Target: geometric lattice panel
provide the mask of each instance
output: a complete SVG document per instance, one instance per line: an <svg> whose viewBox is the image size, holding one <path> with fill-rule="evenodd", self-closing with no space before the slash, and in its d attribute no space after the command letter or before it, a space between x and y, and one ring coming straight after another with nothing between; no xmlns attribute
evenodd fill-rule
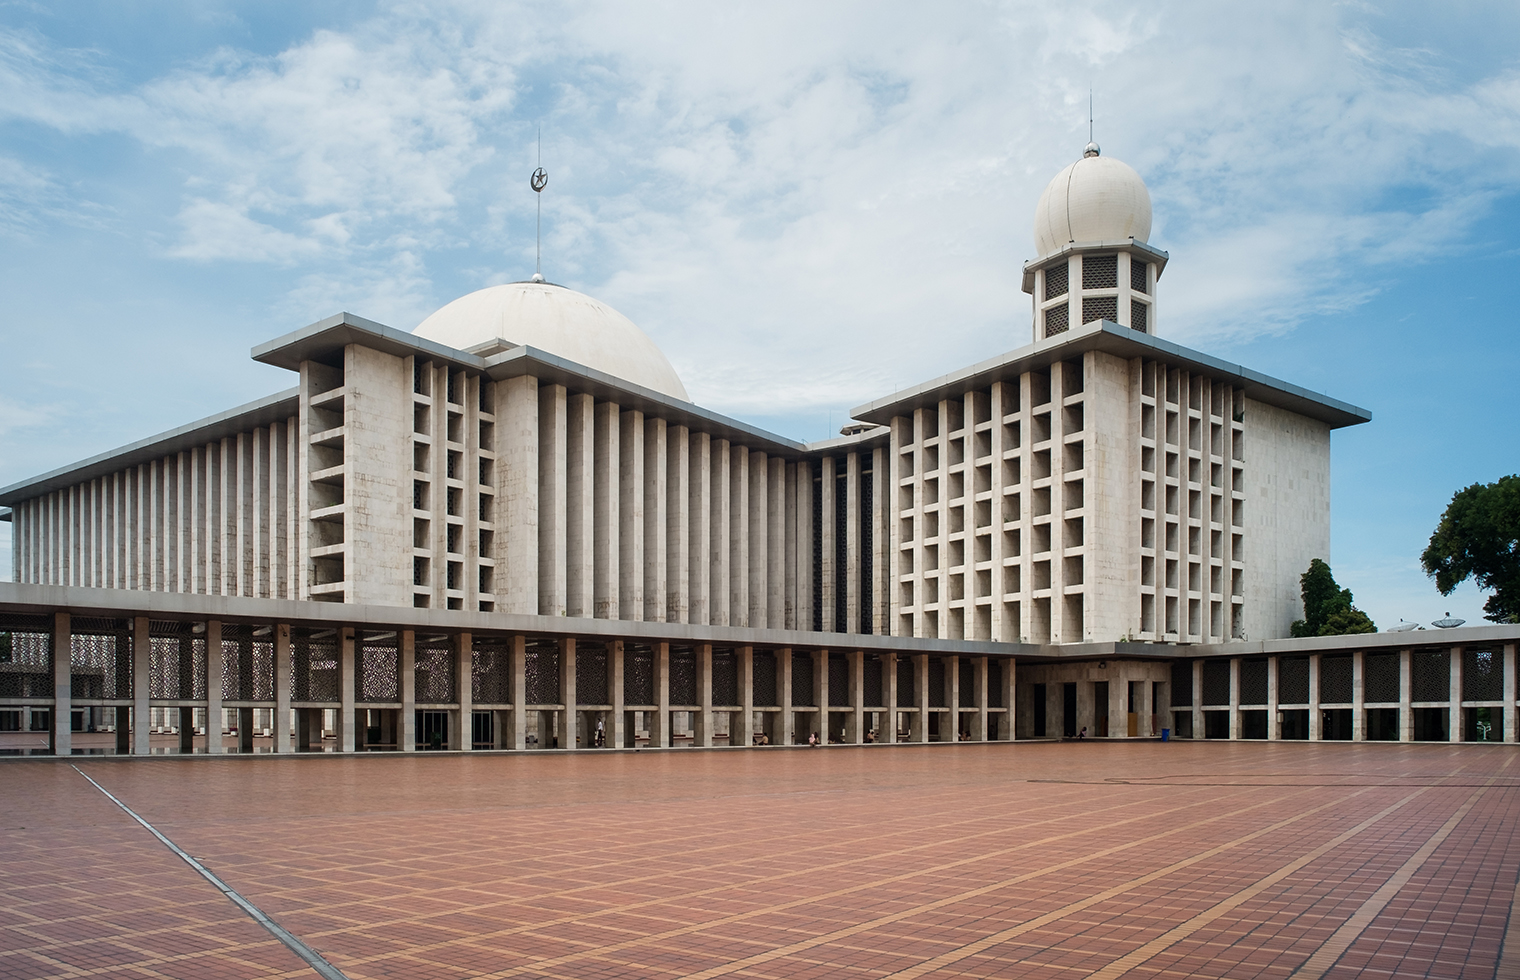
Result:
<svg viewBox="0 0 1520 980"><path fill-rule="evenodd" d="M451 704L456 702L455 683L455 657L450 637L446 635L418 635L415 640L414 653L414 700L416 704Z"/></svg>
<svg viewBox="0 0 1520 980"><path fill-rule="evenodd" d="M1224 660L1209 660L1204 662L1202 673L1202 704L1206 706L1228 705L1230 701L1230 663Z"/></svg>
<svg viewBox="0 0 1520 980"><path fill-rule="evenodd" d="M1190 707L1193 703L1193 670L1191 661L1174 661L1171 666L1171 694L1170 699L1172 707Z"/></svg>
<svg viewBox="0 0 1520 980"><path fill-rule="evenodd" d="M331 629L319 630L293 629L291 662L292 700L298 702L315 702L336 703L340 700L339 650L337 632Z"/></svg>
<svg viewBox="0 0 1520 980"><path fill-rule="evenodd" d="M536 705L551 705L560 703L560 645L554 640L529 640L526 646L525 671L525 689L526 703Z"/></svg>
<svg viewBox="0 0 1520 980"><path fill-rule="evenodd" d="M1495 650L1467 648L1463 652L1462 699L1470 701L1497 701L1503 699L1503 675L1502 660Z"/></svg>
<svg viewBox="0 0 1520 980"><path fill-rule="evenodd" d="M776 656L772 651L756 649L753 658L753 698L755 707L779 707Z"/></svg>
<svg viewBox="0 0 1520 980"><path fill-rule="evenodd" d="M930 707L946 707L946 686L945 663L942 657L930 657L928 661L928 699Z"/></svg>
<svg viewBox="0 0 1520 980"><path fill-rule="evenodd" d="M1261 659L1243 660L1240 665L1240 704L1245 705L1263 705L1267 704L1268 670L1268 661Z"/></svg>
<svg viewBox="0 0 1520 980"><path fill-rule="evenodd" d="M608 649L600 642L577 642L576 653L576 696L578 703L588 705L611 704L608 692Z"/></svg>
<svg viewBox="0 0 1520 980"><path fill-rule="evenodd" d="M483 638L474 640L472 652L472 701L476 704L510 704L512 700L510 684L511 679L510 640L495 638Z"/></svg>
<svg viewBox="0 0 1520 980"><path fill-rule="evenodd" d="M1279 660L1279 703L1293 705L1309 703L1310 672L1310 661L1308 657L1284 657Z"/></svg>
<svg viewBox="0 0 1520 980"><path fill-rule="evenodd" d="M669 703L673 706L698 706L696 653L688 647L672 647L669 656Z"/></svg>
<svg viewBox="0 0 1520 980"><path fill-rule="evenodd" d="M915 672L913 658L907 655L899 655L897 662L897 707L916 707Z"/></svg>
<svg viewBox="0 0 1520 980"><path fill-rule="evenodd" d="M850 665L847 656L843 654L830 653L828 657L829 700L830 706L847 707L851 705L850 690Z"/></svg>
<svg viewBox="0 0 1520 980"><path fill-rule="evenodd" d="M1321 679L1320 700L1322 704L1351 704L1353 695L1353 658L1349 656L1323 656L1321 660Z"/></svg>
<svg viewBox="0 0 1520 980"><path fill-rule="evenodd" d="M1412 656L1412 699L1417 702L1448 701L1450 697L1450 655L1446 648L1414 650Z"/></svg>
<svg viewBox="0 0 1520 980"><path fill-rule="evenodd" d="M655 684L654 656L651 648L643 644L627 643L625 647L624 668L624 703L631 706L647 707L656 705Z"/></svg>
<svg viewBox="0 0 1520 980"><path fill-rule="evenodd" d="M1368 654L1365 658L1365 701L1369 703L1397 703L1400 698L1400 673L1399 656L1396 652L1385 654Z"/></svg>
<svg viewBox="0 0 1520 980"><path fill-rule="evenodd" d="M738 657L731 648L715 648L712 653L712 701L715 706L738 706L740 702L738 678Z"/></svg>
<svg viewBox="0 0 1520 980"><path fill-rule="evenodd" d="M816 706L813 678L813 658L810 654L794 651L792 655L792 706Z"/></svg>
<svg viewBox="0 0 1520 980"><path fill-rule="evenodd" d="M879 656L875 655L867 655L864 664L864 706L869 707L883 707L883 686L882 682L883 664Z"/></svg>

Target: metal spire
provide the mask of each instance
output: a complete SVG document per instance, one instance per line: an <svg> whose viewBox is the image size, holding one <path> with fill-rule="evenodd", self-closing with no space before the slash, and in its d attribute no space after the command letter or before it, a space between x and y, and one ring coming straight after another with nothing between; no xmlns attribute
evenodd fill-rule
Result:
<svg viewBox="0 0 1520 980"><path fill-rule="evenodd" d="M541 271L541 222L542 200L541 194L547 183L548 175L541 165L541 127L539 127L537 142L538 164L530 179L530 186L536 195L537 205L536 231L535 268L533 281L538 282L544 281Z"/></svg>

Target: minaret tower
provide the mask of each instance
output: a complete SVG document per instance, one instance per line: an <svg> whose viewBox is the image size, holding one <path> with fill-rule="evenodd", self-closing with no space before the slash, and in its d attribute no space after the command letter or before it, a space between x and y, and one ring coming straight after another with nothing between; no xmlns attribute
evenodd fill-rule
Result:
<svg viewBox="0 0 1520 980"><path fill-rule="evenodd" d="M1038 342L1095 320L1105 320L1152 335L1157 332L1157 283L1169 256L1147 244L1152 216L1150 197L1142 179L1128 164L1101 156L1097 143L1088 143L1083 156L1056 175L1041 196L1035 212L1034 237L1039 257L1024 264L1022 289L1033 297L1033 339Z"/></svg>

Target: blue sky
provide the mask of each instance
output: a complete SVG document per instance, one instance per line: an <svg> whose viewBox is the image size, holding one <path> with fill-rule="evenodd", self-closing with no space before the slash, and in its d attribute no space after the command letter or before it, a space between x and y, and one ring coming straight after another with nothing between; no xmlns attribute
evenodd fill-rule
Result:
<svg viewBox="0 0 1520 980"><path fill-rule="evenodd" d="M1159 294L1161 335L1373 410L1374 422L1334 436L1334 571L1381 625L1453 614L1478 622L1483 597L1470 587L1443 599L1418 569L1418 554L1454 490L1517 471L1515 289L1520 277L1520 9L1513 4L1014 4L772 3L747 7L668 3L71 3L0 3L0 351L0 486L291 385L290 375L247 360L249 347L343 309L408 330L454 296L532 273L534 131L543 126L545 273L616 306L657 340L698 402L799 438L820 439L869 398L1028 342L1029 305L1018 284L1040 189L1087 141L1087 93L1094 91L1097 140L1147 179L1156 217L1150 242L1172 254ZM8 575L9 525L0 525L0 575Z"/></svg>

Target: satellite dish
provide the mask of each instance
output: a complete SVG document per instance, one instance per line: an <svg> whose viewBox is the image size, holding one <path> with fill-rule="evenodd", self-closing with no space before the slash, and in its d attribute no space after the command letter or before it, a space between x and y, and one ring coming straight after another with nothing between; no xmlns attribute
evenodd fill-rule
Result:
<svg viewBox="0 0 1520 980"><path fill-rule="evenodd" d="M1405 622L1401 620L1397 625L1388 628L1385 632L1405 632L1414 630L1418 628L1419 624L1412 622Z"/></svg>
<svg viewBox="0 0 1520 980"><path fill-rule="evenodd" d="M1432 622L1431 625L1441 629L1450 629L1464 624L1466 620L1452 617L1448 611L1443 618Z"/></svg>

